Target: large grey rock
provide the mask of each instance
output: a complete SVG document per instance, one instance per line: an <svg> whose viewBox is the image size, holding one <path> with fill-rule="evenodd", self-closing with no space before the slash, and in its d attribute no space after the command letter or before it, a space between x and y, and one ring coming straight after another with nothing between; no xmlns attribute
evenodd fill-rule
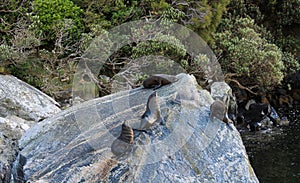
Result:
<svg viewBox="0 0 300 183"><path fill-rule="evenodd" d="M0 75L0 116L5 117L11 115L15 115L27 120L39 121L43 119L47 118L60 111L59 104L50 97L28 84L18 79L13 76L7 75Z"/></svg>
<svg viewBox="0 0 300 183"><path fill-rule="evenodd" d="M119 136L122 123L126 120L130 123L138 122L145 109L147 98L154 90L140 88L121 92L80 104L58 114L39 123L27 130L19 142L19 146L22 150L14 164L13 175L13 182L29 181L34 182L258 182L254 172L249 162L245 149L238 131L219 121L209 121L209 107L213 100L209 93L198 86L193 76L180 73L178 81L170 85L164 86L157 90L164 123L155 125L147 132L136 132L132 152L122 157L115 157L112 153L110 147L114 140Z"/></svg>
<svg viewBox="0 0 300 183"><path fill-rule="evenodd" d="M40 91L16 78L12 76L6 75L0 75L0 144L0 182L9 182L11 175L11 166L16 157L19 150L18 145L18 141L23 133L33 124L38 121L51 116L61 110L57 106L58 104L51 98Z"/></svg>

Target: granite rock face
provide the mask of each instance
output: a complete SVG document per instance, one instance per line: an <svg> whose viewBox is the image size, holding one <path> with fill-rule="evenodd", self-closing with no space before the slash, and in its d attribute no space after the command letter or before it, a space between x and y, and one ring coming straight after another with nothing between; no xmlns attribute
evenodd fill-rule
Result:
<svg viewBox="0 0 300 183"><path fill-rule="evenodd" d="M20 152L17 159L14 163L12 178L12 182L114 182L259 182L250 164L239 133L237 130L218 120L210 121L209 116L210 112L209 108L213 100L209 92L198 86L194 77L186 74L179 74L177 82L157 89L163 122L156 124L146 131L136 131L132 151L125 155L116 157L111 151L111 144L120 135L122 123L126 120L129 124L139 123L145 110L148 97L154 90L140 88L121 92L82 103L46 119L27 130L19 142Z"/></svg>
<svg viewBox="0 0 300 183"><path fill-rule="evenodd" d="M20 80L13 76L7 75L0 75L0 116L5 117L10 115L14 115L27 120L39 121L53 115L60 111L59 104L50 97L28 84Z"/></svg>
<svg viewBox="0 0 300 183"><path fill-rule="evenodd" d="M38 121L46 118L51 116L60 111L58 107L58 103L51 98L40 91L18 79L12 76L8 75L0 75L0 182L8 182L11 178L11 172L12 164L16 158L19 151L18 145L18 141L21 137L23 133Z"/></svg>

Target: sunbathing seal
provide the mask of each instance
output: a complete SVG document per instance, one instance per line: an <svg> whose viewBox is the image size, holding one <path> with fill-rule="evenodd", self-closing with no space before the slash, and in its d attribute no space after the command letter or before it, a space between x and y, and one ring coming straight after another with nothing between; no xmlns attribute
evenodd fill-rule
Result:
<svg viewBox="0 0 300 183"><path fill-rule="evenodd" d="M143 83L144 88L154 88L154 90L158 89L159 88L164 85L165 85L178 81L177 77L172 75L162 74L155 74L151 76L144 80Z"/></svg>
<svg viewBox="0 0 300 183"><path fill-rule="evenodd" d="M112 143L111 148L112 153L116 155L117 156L122 155L131 151L133 146L133 136L134 138L133 130L130 126L126 124L126 122L125 121L122 125L122 130L120 136Z"/></svg>

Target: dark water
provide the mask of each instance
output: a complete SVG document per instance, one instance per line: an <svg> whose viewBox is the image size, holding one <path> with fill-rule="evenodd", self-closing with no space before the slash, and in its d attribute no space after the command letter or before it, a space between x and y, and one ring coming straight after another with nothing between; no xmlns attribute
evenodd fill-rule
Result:
<svg viewBox="0 0 300 183"><path fill-rule="evenodd" d="M285 127L276 127L271 130L264 131L253 133L255 132L247 132L241 133L250 161L259 180L263 183L300 183L300 119L299 108L295 109L295 107L288 112L280 114L287 116L290 121L290 125Z"/></svg>

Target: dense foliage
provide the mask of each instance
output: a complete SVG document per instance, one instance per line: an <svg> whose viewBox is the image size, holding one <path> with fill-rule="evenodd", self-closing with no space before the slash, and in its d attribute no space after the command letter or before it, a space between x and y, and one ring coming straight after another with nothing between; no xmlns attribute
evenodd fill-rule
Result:
<svg viewBox="0 0 300 183"><path fill-rule="evenodd" d="M294 72L299 69L299 63L296 59L296 55L299 50L299 44L293 31L300 28L299 19L300 13L299 8L300 0L286 1L276 1L272 0L266 1L254 1L232 0L228 7L228 11L224 16L220 25L217 33L215 33L216 51L223 56L219 61L228 74L228 80L237 80L247 86L252 86L256 85L260 87L269 88L279 85L285 76ZM288 9L281 9L285 7Z"/></svg>
<svg viewBox="0 0 300 183"><path fill-rule="evenodd" d="M236 73L235 77L242 77L243 83L262 86L272 86L279 84L283 77L283 73L284 65L282 59L283 56L281 50L274 44L269 43L264 37L262 37L259 31L259 27L255 25L253 20L249 18L239 18L237 19L224 19L222 25L222 29L220 32L215 34L215 39L218 44L217 45L224 57L221 59L221 63L224 69L226 69L227 73Z"/></svg>
<svg viewBox="0 0 300 183"><path fill-rule="evenodd" d="M81 17L83 10L76 6L72 1L68 0L34 0L32 3L32 11L29 16L32 22L30 26L31 29L35 30L37 35L41 35L45 40L54 42L59 33L62 34L68 34L70 41L76 41L81 35L83 28Z"/></svg>
<svg viewBox="0 0 300 183"><path fill-rule="evenodd" d="M243 16L247 15L256 21L260 25L264 25L272 33L275 38L274 42L285 51L288 51L294 53L299 49L299 41L296 37L299 32L300 28L299 26L300 22L300 0L291 0L287 1L277 0L231 0L231 3L228 8L231 14L234 15Z"/></svg>
<svg viewBox="0 0 300 183"><path fill-rule="evenodd" d="M188 0L179 1L161 0L61 0L35 0L27 1L5 0L0 2L0 32L1 36L0 45L0 72L13 74L39 88L55 97L60 97L58 93L70 88L77 59L81 57L93 39L108 30L123 23L136 20L157 20L178 23L189 28L198 34L213 47L220 60L219 60L228 80L235 80L247 86L259 85L261 87L272 87L280 83L283 77L288 73L292 73L299 69L299 64L295 58L299 54L300 0L283 1L269 0L265 1L259 0L224 0L214 1L202 0L198 1ZM122 69L129 61L149 55L161 55L169 58L180 64L187 71L194 74L200 82L204 76L201 70L202 63L208 61L206 55L198 55L196 59L192 59L180 41L176 37L157 34L156 36L144 34L145 38L149 37L154 38L150 41L138 41L123 47L112 55L99 74L112 77ZM101 85L109 94L110 81L106 79L105 84ZM108 49L112 46L108 41ZM139 75L136 80L141 80ZM134 32L139 30L130 30Z"/></svg>

